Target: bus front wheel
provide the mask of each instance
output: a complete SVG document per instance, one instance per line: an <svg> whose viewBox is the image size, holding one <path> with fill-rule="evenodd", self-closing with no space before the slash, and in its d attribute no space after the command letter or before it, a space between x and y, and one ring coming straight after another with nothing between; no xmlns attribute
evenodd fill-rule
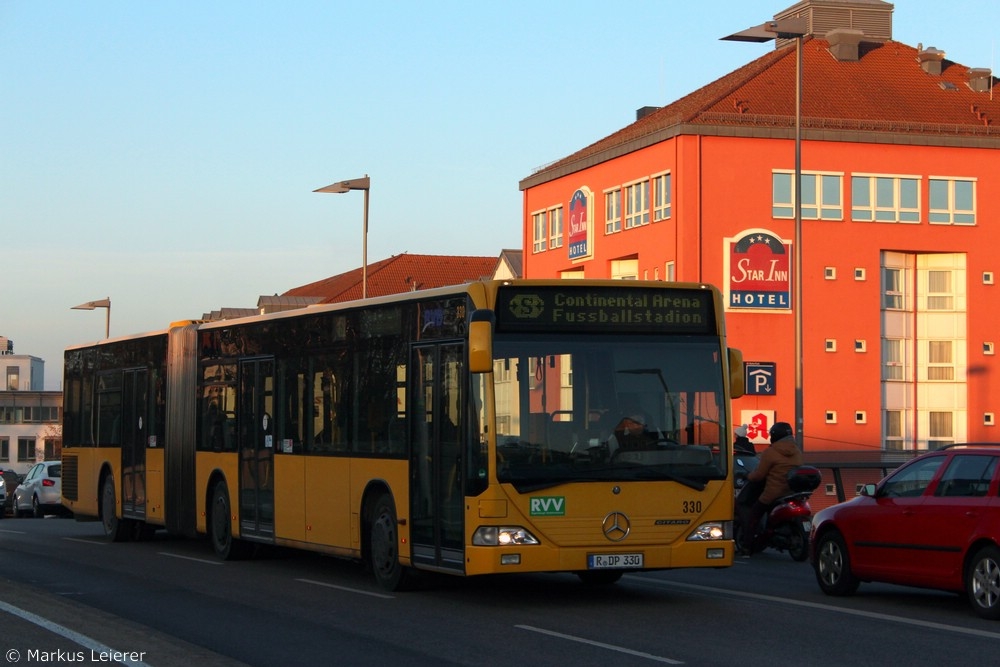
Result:
<svg viewBox="0 0 1000 667"><path fill-rule="evenodd" d="M383 493L377 497L373 507L369 536L369 556L371 566L378 584L383 588L390 591L401 590L405 585L407 577L407 569L399 562L397 517L393 501L387 493Z"/></svg>

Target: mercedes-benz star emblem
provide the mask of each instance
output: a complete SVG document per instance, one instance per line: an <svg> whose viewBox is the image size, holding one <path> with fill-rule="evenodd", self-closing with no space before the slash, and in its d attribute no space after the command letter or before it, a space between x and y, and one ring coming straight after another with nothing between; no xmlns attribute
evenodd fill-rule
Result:
<svg viewBox="0 0 1000 667"><path fill-rule="evenodd" d="M626 515L620 512L611 512L603 519L602 528L605 537L611 541L616 542L624 540L628 535L630 531L630 520Z"/></svg>

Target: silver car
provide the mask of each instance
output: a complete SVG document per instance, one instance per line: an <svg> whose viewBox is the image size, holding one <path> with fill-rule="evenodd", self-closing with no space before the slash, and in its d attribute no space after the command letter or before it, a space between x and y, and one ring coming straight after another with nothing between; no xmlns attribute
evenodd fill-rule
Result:
<svg viewBox="0 0 1000 667"><path fill-rule="evenodd" d="M44 461L36 464L29 470L24 479L14 492L14 516L32 516L40 518L48 514L61 514L65 511L61 503L61 461Z"/></svg>

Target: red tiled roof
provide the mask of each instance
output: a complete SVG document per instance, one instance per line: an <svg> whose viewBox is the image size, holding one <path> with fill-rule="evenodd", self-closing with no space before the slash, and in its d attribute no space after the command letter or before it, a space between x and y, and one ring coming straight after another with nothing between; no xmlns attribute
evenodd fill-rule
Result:
<svg viewBox="0 0 1000 667"><path fill-rule="evenodd" d="M830 52L827 40L809 37L803 43L801 124L805 138L828 138L818 133L845 131L894 133L904 135L923 135L1000 138L1000 95L973 91L967 83L969 67L944 59L940 75L925 73L917 59L918 49L899 42L860 43L858 61L838 61ZM666 138L671 133L698 134L700 128L727 126L790 128L794 125L796 56L794 45L773 51L582 149L545 167L521 183L543 179L546 172L563 171L575 163L585 166Z"/></svg>
<svg viewBox="0 0 1000 667"><path fill-rule="evenodd" d="M405 253L367 265L367 296L374 297L400 293L408 291L460 284L490 276L497 262L497 257L417 255ZM282 296L323 296L323 303L333 303L361 299L363 272L360 268L286 291Z"/></svg>

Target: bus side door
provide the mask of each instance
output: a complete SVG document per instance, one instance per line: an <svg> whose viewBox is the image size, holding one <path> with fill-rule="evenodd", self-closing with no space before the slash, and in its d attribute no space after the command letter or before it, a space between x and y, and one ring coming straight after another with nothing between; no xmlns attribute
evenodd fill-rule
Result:
<svg viewBox="0 0 1000 667"><path fill-rule="evenodd" d="M146 368L124 370L123 374L121 451L122 465L122 517L143 520L146 514L146 453L148 425L148 372Z"/></svg>
<svg viewBox="0 0 1000 667"><path fill-rule="evenodd" d="M272 540L274 535L274 468L273 464L274 446L274 360L270 358L241 359L239 369L238 425L240 536L246 538L259 538L266 541Z"/></svg>
<svg viewBox="0 0 1000 667"><path fill-rule="evenodd" d="M413 346L411 385L408 395L411 430L410 495L412 555L415 563L459 570L464 570L464 505L462 472L463 466L462 455L466 429L465 408L467 379L464 342Z"/></svg>

